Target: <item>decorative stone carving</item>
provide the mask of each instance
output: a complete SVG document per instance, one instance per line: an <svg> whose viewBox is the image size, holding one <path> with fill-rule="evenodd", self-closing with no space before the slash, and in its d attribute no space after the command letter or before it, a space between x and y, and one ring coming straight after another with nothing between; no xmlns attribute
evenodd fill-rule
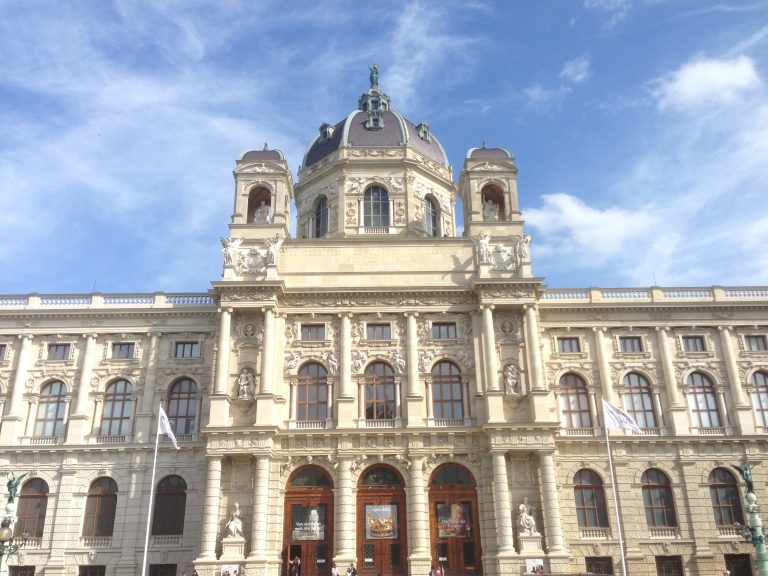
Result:
<svg viewBox="0 0 768 576"><path fill-rule="evenodd" d="M285 354L285 370L295 370L301 360L302 356L301 352L296 351Z"/></svg>
<svg viewBox="0 0 768 576"><path fill-rule="evenodd" d="M474 239L477 257L480 263L486 264L491 262L490 235L481 232L476 239Z"/></svg>
<svg viewBox="0 0 768 576"><path fill-rule="evenodd" d="M497 221L498 219L499 205L489 198L486 198L483 202L482 208L483 218L484 221Z"/></svg>
<svg viewBox="0 0 768 576"><path fill-rule="evenodd" d="M367 362L368 358L367 354L363 351L357 350L354 362L354 372L358 373L362 372L364 367Z"/></svg>
<svg viewBox="0 0 768 576"><path fill-rule="evenodd" d="M334 352L331 351L326 354L326 360L330 374L337 374L339 366L339 361L337 357Z"/></svg>
<svg viewBox="0 0 768 576"><path fill-rule="evenodd" d="M392 355L392 361L395 365L398 372L401 373L405 373L406 369L406 360L404 356L401 352L394 352Z"/></svg>
<svg viewBox="0 0 768 576"><path fill-rule="evenodd" d="M470 355L466 350L463 349L458 351L457 355L457 359L462 363L464 367L467 372L472 372L474 368L474 364L472 359Z"/></svg>
<svg viewBox="0 0 768 576"><path fill-rule="evenodd" d="M426 372L429 370L434 359L434 354L431 350L427 350L423 352L420 361L420 369L422 372Z"/></svg>
<svg viewBox="0 0 768 576"><path fill-rule="evenodd" d="M509 396L518 396L521 394L520 379L520 371L515 365L510 363L505 366L503 371L504 389L504 393Z"/></svg>
<svg viewBox="0 0 768 576"><path fill-rule="evenodd" d="M247 368L243 368L240 373L237 380L238 390L237 398L243 400L253 400L255 392L255 378L253 372Z"/></svg>
<svg viewBox="0 0 768 576"><path fill-rule="evenodd" d="M518 508L518 523L519 531L521 536L529 536L540 535L536 527L535 512L535 508L528 504L528 499L526 496Z"/></svg>
<svg viewBox="0 0 768 576"><path fill-rule="evenodd" d="M227 534L226 538L243 538L243 525L238 502L235 502L234 510L232 511L230 519L226 524Z"/></svg>

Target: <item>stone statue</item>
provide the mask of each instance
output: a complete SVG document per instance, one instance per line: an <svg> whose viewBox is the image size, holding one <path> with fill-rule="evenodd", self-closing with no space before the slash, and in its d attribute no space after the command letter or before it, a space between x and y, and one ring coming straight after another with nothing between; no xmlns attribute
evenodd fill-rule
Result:
<svg viewBox="0 0 768 576"><path fill-rule="evenodd" d="M394 352L392 356L393 361L395 364L396 368L399 373L404 373L406 369L406 360L401 352Z"/></svg>
<svg viewBox="0 0 768 576"><path fill-rule="evenodd" d="M497 221L498 219L499 205L489 198L486 198L483 203L482 209L483 211L483 221Z"/></svg>
<svg viewBox="0 0 768 576"><path fill-rule="evenodd" d="M224 261L225 266L233 266L236 264L239 247L243 240L238 238L229 238L221 237L220 239L223 247Z"/></svg>
<svg viewBox="0 0 768 576"><path fill-rule="evenodd" d="M530 254L530 246L532 239L532 235L524 235L520 240L517 247L518 258L521 263L526 262L530 262L531 259Z"/></svg>
<svg viewBox="0 0 768 576"><path fill-rule="evenodd" d="M302 357L300 352L294 351L286 354L285 365L286 370L292 370L296 369Z"/></svg>
<svg viewBox="0 0 768 576"><path fill-rule="evenodd" d="M752 475L751 471L757 464L746 462L743 467L732 465L733 468L739 471L740 474L747 485L747 493L754 492L754 484Z"/></svg>
<svg viewBox="0 0 768 576"><path fill-rule="evenodd" d="M504 384L505 394L515 396L520 395L520 373L516 366L512 364L507 364L504 368Z"/></svg>
<svg viewBox="0 0 768 576"><path fill-rule="evenodd" d="M518 523L520 535L528 536L537 534L535 516L535 507L528 505L528 499L526 496L518 508L519 512L518 519Z"/></svg>
<svg viewBox="0 0 768 576"><path fill-rule="evenodd" d="M491 259L490 241L491 239L490 235L481 232L476 241L476 247L478 259L481 263L490 263Z"/></svg>
<svg viewBox="0 0 768 576"><path fill-rule="evenodd" d="M244 367L241 371L237 381L238 385L238 399L253 400L254 398L254 377L251 371Z"/></svg>
<svg viewBox="0 0 768 576"><path fill-rule="evenodd" d="M8 502L14 502L18 492L18 488L20 484L23 479L28 473L23 474L17 477L13 472L11 472L7 483L7 487L9 496L8 498Z"/></svg>
<svg viewBox="0 0 768 576"><path fill-rule="evenodd" d="M236 502L234 510L232 511L230 520L227 522L226 526L228 533L227 538L243 538L243 525L238 502Z"/></svg>
<svg viewBox="0 0 768 576"><path fill-rule="evenodd" d="M254 222L258 223L261 222L269 223L270 208L267 204L263 199L260 204L256 209L254 216Z"/></svg>
<svg viewBox="0 0 768 576"><path fill-rule="evenodd" d="M272 265L276 264L277 255L285 239L278 236L280 235L276 235L274 242L268 239L263 239L267 246L267 253L265 261L267 265Z"/></svg>
<svg viewBox="0 0 768 576"><path fill-rule="evenodd" d="M339 364L338 358L332 351L327 353L326 360L331 374L335 374L338 372Z"/></svg>
<svg viewBox="0 0 768 576"><path fill-rule="evenodd" d="M371 89L378 86L378 68L376 64L374 64L369 68L370 72L370 77L369 75Z"/></svg>

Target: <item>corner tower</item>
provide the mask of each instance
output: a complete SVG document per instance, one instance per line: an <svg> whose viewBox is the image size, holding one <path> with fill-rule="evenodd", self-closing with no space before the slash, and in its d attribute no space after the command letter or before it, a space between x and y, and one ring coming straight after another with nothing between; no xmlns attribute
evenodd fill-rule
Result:
<svg viewBox="0 0 768 576"><path fill-rule="evenodd" d="M387 236L454 236L456 228L455 209L456 190L452 180L452 171L443 147L425 122L414 124L391 108L389 96L378 87L378 68L374 64L370 72L370 87L358 99L358 109L336 124L323 123L305 155L299 171L296 192L299 238L339 238L364 235Z"/></svg>

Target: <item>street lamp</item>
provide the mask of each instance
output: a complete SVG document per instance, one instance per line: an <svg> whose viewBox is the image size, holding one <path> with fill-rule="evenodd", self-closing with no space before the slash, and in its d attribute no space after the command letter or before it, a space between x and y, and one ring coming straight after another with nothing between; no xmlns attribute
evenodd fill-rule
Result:
<svg viewBox="0 0 768 576"><path fill-rule="evenodd" d="M738 470L747 485L747 490L744 497L746 502L745 508L749 516L749 527L741 527L737 522L736 526L742 528L742 535L746 541L751 542L755 548L758 572L760 576L768 576L768 552L766 548L766 537L763 528L763 524L759 514L760 508L756 503L757 498L754 492L754 485L751 472L755 465L747 463L744 467L732 465L732 467Z"/></svg>
<svg viewBox="0 0 768 576"><path fill-rule="evenodd" d="M17 505L15 499L19 484L21 480L26 474L19 477L12 475L8 483L9 495L5 507L5 514L0 524L0 576L8 576L8 557L27 544L29 534L25 531L22 535L20 540L15 538L12 527L16 520L16 509Z"/></svg>

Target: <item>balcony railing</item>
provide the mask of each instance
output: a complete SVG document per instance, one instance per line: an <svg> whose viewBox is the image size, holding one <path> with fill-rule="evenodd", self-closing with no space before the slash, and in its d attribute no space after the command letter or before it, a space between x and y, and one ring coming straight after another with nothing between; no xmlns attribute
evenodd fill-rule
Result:
<svg viewBox="0 0 768 576"><path fill-rule="evenodd" d="M427 427L450 428L468 428L474 426L474 419L470 418L457 418L453 419L445 418L432 418L427 420Z"/></svg>
<svg viewBox="0 0 768 576"><path fill-rule="evenodd" d="M597 539L602 540L606 540L610 538L610 528L604 527L595 527L591 528L579 528L580 539L589 539L593 540Z"/></svg>
<svg viewBox="0 0 768 576"><path fill-rule="evenodd" d="M96 436L96 444L121 444L126 442L126 435L116 435L114 436Z"/></svg>
<svg viewBox="0 0 768 576"><path fill-rule="evenodd" d="M676 539L680 537L679 531L679 527L649 527L649 534L650 538L655 539Z"/></svg>
<svg viewBox="0 0 768 576"><path fill-rule="evenodd" d="M285 423L289 429L325 429L331 427L331 422L327 420L290 420Z"/></svg>
<svg viewBox="0 0 768 576"><path fill-rule="evenodd" d="M743 538L743 526L737 525L725 525L723 526L718 526L719 535L725 537L736 537Z"/></svg>
<svg viewBox="0 0 768 576"><path fill-rule="evenodd" d="M34 446L51 446L63 444L65 440L65 436L61 435L59 436L44 436L22 437L22 444Z"/></svg>
<svg viewBox="0 0 768 576"><path fill-rule="evenodd" d="M80 537L80 546L86 548L107 548L111 547L112 543L112 536L99 536L95 537Z"/></svg>
<svg viewBox="0 0 768 576"><path fill-rule="evenodd" d="M42 309L59 308L88 309L137 307L146 308L209 307L213 307L214 301L212 295L205 293L182 293L168 294L159 292L150 294L90 294L40 295L36 294L0 296L0 308L27 309Z"/></svg>
<svg viewBox="0 0 768 576"><path fill-rule="evenodd" d="M357 421L358 428L379 429L388 429L400 427L399 423L402 422L398 419L388 419L368 420L362 419Z"/></svg>
<svg viewBox="0 0 768 576"><path fill-rule="evenodd" d="M594 428L560 428L560 436L579 437L593 437L598 435L601 433L600 429Z"/></svg>
<svg viewBox="0 0 768 576"><path fill-rule="evenodd" d="M726 427L691 427L691 433L706 436L722 436L726 435Z"/></svg>
<svg viewBox="0 0 768 576"><path fill-rule="evenodd" d="M167 548L174 547L180 547L182 544L182 535L153 535L151 539L151 546L154 547L159 548L163 547Z"/></svg>

